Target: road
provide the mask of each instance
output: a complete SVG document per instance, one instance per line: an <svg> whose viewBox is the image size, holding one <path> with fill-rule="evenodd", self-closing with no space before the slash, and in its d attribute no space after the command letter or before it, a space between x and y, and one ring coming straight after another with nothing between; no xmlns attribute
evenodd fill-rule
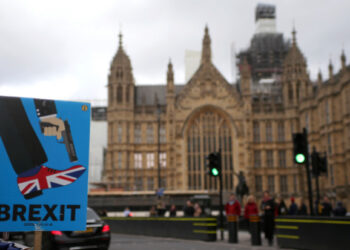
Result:
<svg viewBox="0 0 350 250"><path fill-rule="evenodd" d="M239 244L230 244L227 240L223 241L209 242L201 241L185 240L169 238L162 238L143 236L130 235L116 234L113 233L110 247L110 250L177 250L234 250L232 249L241 250L255 249L258 250L269 250L278 249L275 243L275 247L270 247L266 246L266 242L263 242L264 246L256 246L252 247L250 244L250 235L246 232L240 232L239 237L240 241Z"/></svg>

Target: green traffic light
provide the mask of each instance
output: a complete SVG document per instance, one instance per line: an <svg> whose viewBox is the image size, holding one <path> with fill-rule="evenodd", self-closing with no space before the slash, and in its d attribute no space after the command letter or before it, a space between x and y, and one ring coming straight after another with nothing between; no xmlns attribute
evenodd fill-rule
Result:
<svg viewBox="0 0 350 250"><path fill-rule="evenodd" d="M298 153L295 157L296 162L300 164L305 162L305 158L306 159L304 155L299 153L299 155Z"/></svg>
<svg viewBox="0 0 350 250"><path fill-rule="evenodd" d="M214 167L211 171L211 172L213 176L217 176L219 173L219 171L215 168Z"/></svg>

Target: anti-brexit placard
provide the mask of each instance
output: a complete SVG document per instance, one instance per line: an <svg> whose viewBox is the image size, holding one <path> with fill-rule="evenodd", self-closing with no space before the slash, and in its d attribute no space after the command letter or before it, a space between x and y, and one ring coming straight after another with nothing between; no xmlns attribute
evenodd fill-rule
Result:
<svg viewBox="0 0 350 250"><path fill-rule="evenodd" d="M86 103L11 97L0 97L0 231L5 232L17 231L84 230L86 226L89 146L90 122L90 104Z"/></svg>

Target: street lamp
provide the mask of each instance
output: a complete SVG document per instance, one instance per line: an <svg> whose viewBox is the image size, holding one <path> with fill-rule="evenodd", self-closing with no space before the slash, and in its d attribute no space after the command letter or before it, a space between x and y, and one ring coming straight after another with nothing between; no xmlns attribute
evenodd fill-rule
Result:
<svg viewBox="0 0 350 250"><path fill-rule="evenodd" d="M157 140L157 148L158 166L158 191L160 190L161 186L161 172L160 155L160 120L161 108L159 103L158 98L156 98L157 102L157 135L158 133Z"/></svg>

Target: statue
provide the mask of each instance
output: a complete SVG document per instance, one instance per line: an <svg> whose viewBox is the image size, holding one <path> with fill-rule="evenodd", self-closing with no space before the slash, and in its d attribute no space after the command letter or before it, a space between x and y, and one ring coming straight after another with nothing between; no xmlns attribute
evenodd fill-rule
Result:
<svg viewBox="0 0 350 250"><path fill-rule="evenodd" d="M238 185L236 187L236 193L240 200L242 201L243 196L249 194L249 189L246 183L246 181L245 177L243 173L243 171L239 171L239 174L235 173L235 174L238 178Z"/></svg>

